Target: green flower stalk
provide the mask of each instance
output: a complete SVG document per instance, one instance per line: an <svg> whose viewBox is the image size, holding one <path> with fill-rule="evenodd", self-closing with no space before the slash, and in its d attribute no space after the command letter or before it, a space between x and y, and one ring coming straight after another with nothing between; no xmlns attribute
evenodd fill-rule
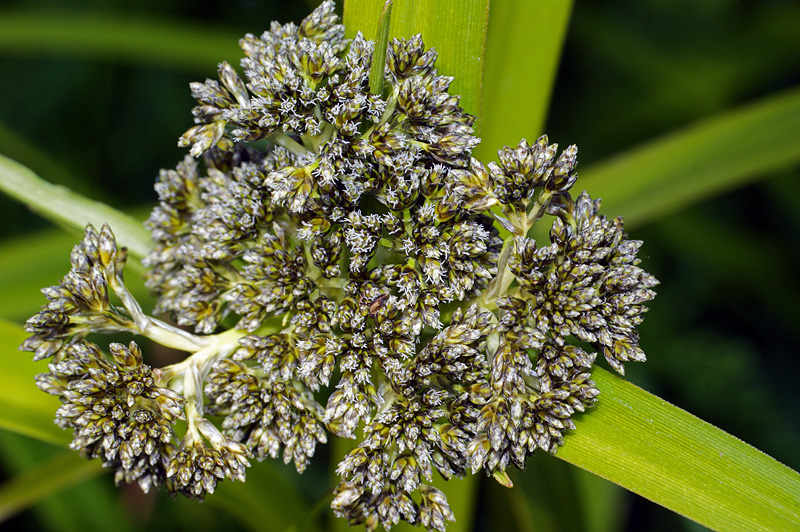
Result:
<svg viewBox="0 0 800 532"><path fill-rule="evenodd" d="M219 79L192 84L195 124L178 141L191 152L174 170L162 171L155 187L160 200L147 223L157 246L145 261L147 286L160 297L154 313L170 315L182 329L145 314L127 290L122 275L126 256L108 227L90 228L72 253L72 268L59 285L43 290L49 303L26 324L29 337L21 348L50 361L48 373L38 376L39 387L63 400L55 422L74 431L73 448L115 470L117 484L136 482L146 491L155 485L200 500L223 479L243 481L250 460L281 457L302 473L328 434L360 440L336 468L342 479L331 502L335 514L373 530L406 521L441 531L454 517L444 494L431 485L435 472L447 479L482 470L509 486L508 465L524 468L526 459L538 449L555 453L576 413L591 407L599 393L589 374L598 352L621 374L627 361L644 361L636 329L658 282L638 266L639 241L628 240L620 220L599 215L600 203L584 192L573 199L577 150L573 145L562 152L545 137L499 151L499 162L482 163L472 157L474 120L447 91L452 79L436 72L436 52L425 49L421 36L389 43L380 94L369 90L374 44L360 35L348 41L329 1L324 3L299 25L274 23L262 36L241 39L243 78L228 62L219 65ZM185 360L159 369L147 366L137 345L110 344L107 355L91 334L129 332L189 353ZM537 222L551 225L549 241L542 245L528 236Z"/></svg>

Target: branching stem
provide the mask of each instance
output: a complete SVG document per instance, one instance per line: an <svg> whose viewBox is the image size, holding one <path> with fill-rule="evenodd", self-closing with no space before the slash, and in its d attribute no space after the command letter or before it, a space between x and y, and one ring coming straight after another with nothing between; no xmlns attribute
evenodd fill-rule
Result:
<svg viewBox="0 0 800 532"><path fill-rule="evenodd" d="M194 352L200 350L209 344L209 337L197 336L157 319L146 315L137 301L121 280L110 283L115 293L132 318L136 328L140 334L165 346L185 351Z"/></svg>

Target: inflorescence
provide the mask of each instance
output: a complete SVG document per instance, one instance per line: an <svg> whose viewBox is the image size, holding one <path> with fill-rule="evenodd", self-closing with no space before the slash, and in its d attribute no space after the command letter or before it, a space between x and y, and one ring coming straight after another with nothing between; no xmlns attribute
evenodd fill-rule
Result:
<svg viewBox="0 0 800 532"><path fill-rule="evenodd" d="M522 468L535 449L555 453L575 414L591 406L599 394L590 374L597 352L620 374L626 361L644 361L636 329L658 282L638 266L639 241L628 240L620 220L599 215L600 202L583 193L572 199L577 150L573 145L561 152L544 137L499 151L499 162L482 163L472 157L474 120L447 90L453 78L437 75L435 51L425 49L421 36L389 43L382 94L373 94L368 83L374 45L360 34L348 41L329 1L324 3L299 25L274 23L263 35L242 38L244 80L227 62L219 65L219 79L192 84L195 124L178 141L191 152L174 170L162 171L155 187L161 201L146 223L157 245L145 261L147 286L160 297L154 313L171 315L182 329L145 314L126 288L122 274L127 257L107 226L98 232L90 226L70 257L72 268L59 285L43 290L49 303L26 324L30 336L21 348L49 361L49 372L37 377L39 388L62 399L55 423L73 430L72 448L114 470L117 484L136 482L146 491L156 485L200 500L223 479L244 481L249 460L281 456L302 473L328 433L361 441L340 462L332 506L335 514L373 530L406 521L441 531L454 516L443 493L431 485L435 471L446 479L481 470L508 485L507 466ZM130 332L191 354L184 361L158 369L147 365L137 344L111 343L106 352L90 340L90 334ZM534 224L547 216L552 220L548 244L541 245L528 236Z"/></svg>

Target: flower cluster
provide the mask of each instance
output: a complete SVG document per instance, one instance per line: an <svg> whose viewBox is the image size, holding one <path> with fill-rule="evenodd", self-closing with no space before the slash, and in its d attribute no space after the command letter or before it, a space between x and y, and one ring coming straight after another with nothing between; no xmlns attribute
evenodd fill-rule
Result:
<svg viewBox="0 0 800 532"><path fill-rule="evenodd" d="M107 227L98 235L91 227L73 254L72 269L59 286L44 290L50 303L27 323L31 337L22 347L53 361L38 385L63 399L56 422L74 431L73 447L117 470L117 481L166 486L168 490L202 499L222 478L243 481L249 458L279 457L302 473L329 433L360 440L342 460L332 506L335 514L371 530L407 521L441 532L454 517L443 492L432 486L435 471L446 479L481 470L509 486L508 465L522 467L536 449L555 453L576 414L591 406L599 393L590 376L597 352L620 374L626 361L644 361L636 330L657 281L638 266L639 241L628 240L620 219L607 220L586 192L572 199L577 150L573 145L562 152L545 137L499 151L499 163L484 164L472 157L474 118L463 111L420 36L389 42L381 93L369 86L374 44L360 35L348 41L329 1L298 25L274 23L268 33L242 38L242 74L223 62L217 79L193 84L195 125L178 140L191 152L174 170L162 171L155 186L160 201L147 222L156 244L145 260L147 285L160 297L155 312L168 314L194 334L145 315L124 287L121 272L126 256ZM154 371L144 363L137 345L110 344L111 358L85 339L89 333L129 331L192 354L183 361ZM540 245L528 236L534 223L551 218L550 242ZM185 420L185 435L180 435L174 421ZM122 305L108 302L114 293Z"/></svg>
<svg viewBox="0 0 800 532"><path fill-rule="evenodd" d="M167 463L175 451L173 425L177 419L185 419L183 412L184 399L172 390L158 386L151 367L144 363L138 346L132 341L128 347L117 343L110 344L111 360L96 345L83 341L69 345L59 352L50 365L50 372L37 376L37 384L42 390L60 397L63 403L56 415L56 422L63 428L73 428L74 437L70 446L89 458L100 458L105 466L114 470L117 484L137 482L145 492L151 487L166 484L171 488L173 483L168 481Z"/></svg>
<svg viewBox="0 0 800 532"><path fill-rule="evenodd" d="M23 350L35 352L34 360L45 359L57 354L66 346L79 341L91 332L119 332L127 330L132 325L129 320L115 312L109 301L109 288L122 285L122 272L126 259L126 249L118 250L113 234L108 226L104 226L100 234L90 225L86 230L84 240L73 248L71 256L71 269L59 284L42 290L49 303L26 323L26 331L32 334L22 345Z"/></svg>

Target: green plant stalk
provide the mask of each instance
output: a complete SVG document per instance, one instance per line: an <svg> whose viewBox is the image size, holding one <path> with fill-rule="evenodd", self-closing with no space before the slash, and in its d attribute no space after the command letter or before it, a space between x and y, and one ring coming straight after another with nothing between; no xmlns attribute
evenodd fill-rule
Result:
<svg viewBox="0 0 800 532"><path fill-rule="evenodd" d="M556 453L557 457L594 473L714 530L733 532L772 532L800 530L800 475L767 455L683 410L602 369L596 369L592 376L601 392L596 406L575 419L576 429L567 433L563 447Z"/></svg>
<svg viewBox="0 0 800 532"><path fill-rule="evenodd" d="M378 95L382 94L383 90L385 70L385 64L388 44L392 5L392 0L386 0L381 12L377 35L375 41L375 45L369 79L370 89L372 93Z"/></svg>

